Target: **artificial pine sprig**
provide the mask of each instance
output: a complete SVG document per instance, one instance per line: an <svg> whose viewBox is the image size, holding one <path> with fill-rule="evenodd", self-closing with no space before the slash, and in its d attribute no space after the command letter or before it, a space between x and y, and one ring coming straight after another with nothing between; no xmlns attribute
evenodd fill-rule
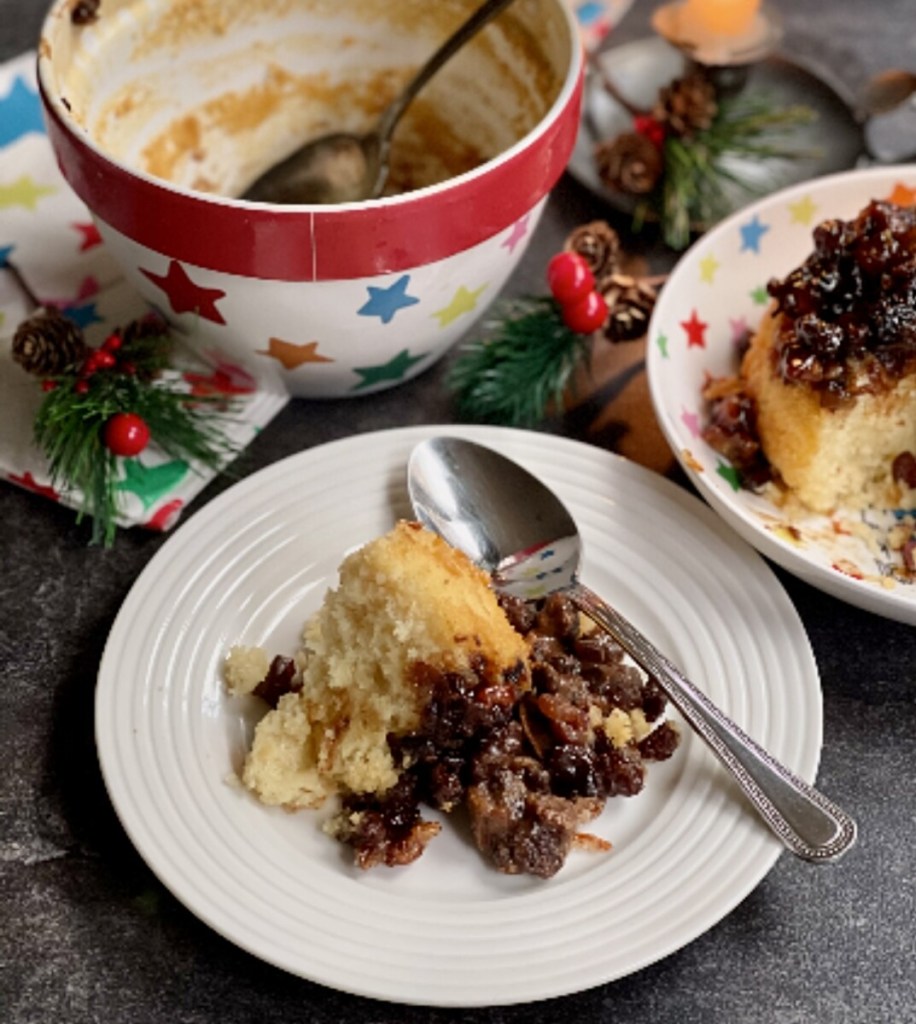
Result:
<svg viewBox="0 0 916 1024"><path fill-rule="evenodd" d="M689 244L693 225L711 225L729 211L728 188L734 188L750 196L765 194L774 183L753 182L735 172L729 164L737 159L753 159L762 163L778 159L797 159L805 154L789 144L791 131L812 121L816 115L810 108L798 105L780 109L773 108L761 97L748 96L722 101L710 126L687 137L668 135L663 142L664 169L658 193L642 204L638 216L645 218L645 202L657 203L665 243L680 251Z"/></svg>
<svg viewBox="0 0 916 1024"><path fill-rule="evenodd" d="M500 308L500 317L490 319L484 326L484 337L469 342L460 353L449 374L448 384L455 393L458 413L465 418L507 426L530 427L539 422L552 404L559 404L574 372L588 352L589 337L571 330L564 321L560 305L549 296L516 299Z"/></svg>
<svg viewBox="0 0 916 1024"><path fill-rule="evenodd" d="M166 456L219 471L237 451L212 415L215 404L224 412L225 396L191 396L178 376L169 372L172 344L164 324L156 318L144 318L109 336L99 349L86 348L85 357L52 376L41 375L45 396L34 421L34 434L37 445L47 457L51 484L63 492L79 491L82 501L77 521L88 515L92 520L91 542L109 546L115 537L118 509L117 492L119 457L137 456L151 438ZM44 310L20 326L14 342L35 334L47 324ZM25 356L17 360L27 369L36 370Z"/></svg>
<svg viewBox="0 0 916 1024"><path fill-rule="evenodd" d="M633 117L632 129L596 144L594 156L599 178L608 188L633 200L635 231L648 221L658 220L665 243L679 251L689 245L692 230L703 229L724 216L735 203L729 201L729 189L749 196L765 193L778 183L772 174L768 182L755 172L753 182L737 170L740 159L762 166L776 159L792 160L811 155L792 143L795 130L815 119L815 111L802 104L780 109L766 96L747 92L731 98L721 98L710 70L697 65L661 88L651 108L639 108L627 100L603 71L600 76L607 93Z"/></svg>
<svg viewBox="0 0 916 1024"><path fill-rule="evenodd" d="M655 288L664 278L639 278L622 273L619 237L606 221L594 221L578 227L567 237L563 249L552 257L546 269L550 296L520 298L500 304L484 324L482 335L464 345L447 378L461 417L515 427L533 427L553 408L559 411L571 390L578 367L588 366L595 340L624 344L644 336L655 297Z"/></svg>

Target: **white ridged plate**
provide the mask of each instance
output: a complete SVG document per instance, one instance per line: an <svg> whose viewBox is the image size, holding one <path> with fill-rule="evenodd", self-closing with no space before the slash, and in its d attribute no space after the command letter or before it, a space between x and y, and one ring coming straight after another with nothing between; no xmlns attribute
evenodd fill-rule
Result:
<svg viewBox="0 0 916 1024"><path fill-rule="evenodd" d="M220 677L221 660L233 642L264 644L276 652L292 651L301 623L317 607L345 552L380 534L409 512L405 484L406 457L417 442L438 432L464 436L493 446L544 478L570 506L586 539L584 581L613 601L755 738L808 781L815 777L821 742L821 698L816 665L797 613L767 565L701 502L655 474L589 445L540 434L485 427L419 427L362 435L312 449L272 465L221 494L179 529L140 575L115 621L100 668L96 709L97 746L111 799L134 844L165 885L198 917L241 948L292 973L348 992L407 1003L466 1006L525 1002L584 989L629 974L689 943L733 909L769 871L782 848L758 822L706 749L690 733L671 761L650 765L646 788L637 798L612 800L593 829L613 842L611 853L575 852L553 880L503 876L485 865L460 829L448 822L421 860L406 868L359 872L344 849L321 833L319 812L289 813L261 806L233 781L257 714L255 704L226 697Z"/></svg>

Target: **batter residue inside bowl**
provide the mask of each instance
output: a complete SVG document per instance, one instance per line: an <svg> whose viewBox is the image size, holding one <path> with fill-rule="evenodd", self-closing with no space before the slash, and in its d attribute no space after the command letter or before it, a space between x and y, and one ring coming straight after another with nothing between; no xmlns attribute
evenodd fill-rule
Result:
<svg viewBox="0 0 916 1024"><path fill-rule="evenodd" d="M463 0L404 0L396 5L374 0L342 5L322 0L270 0L259 5L233 0L158 0L144 5L127 0L107 0L92 23L71 28L53 43L58 88L73 116L102 150L126 165L191 190L230 196L241 194L258 175L310 139L332 131L366 132L416 69L473 8ZM505 12L438 73L411 106L396 132L388 193L411 191L465 173L510 148L538 124L560 92L569 55L556 9L549 3L528 3Z"/></svg>

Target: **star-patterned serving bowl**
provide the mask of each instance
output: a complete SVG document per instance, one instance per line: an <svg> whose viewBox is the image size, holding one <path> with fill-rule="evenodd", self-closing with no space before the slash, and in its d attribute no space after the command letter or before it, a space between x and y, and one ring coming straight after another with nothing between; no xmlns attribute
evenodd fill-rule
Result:
<svg viewBox="0 0 916 1024"><path fill-rule="evenodd" d="M748 332L756 327L769 302L766 286L771 277L782 278L810 255L813 227L827 218L852 218L874 198L910 205L916 203L916 164L851 171L816 179L773 194L732 215L698 241L677 264L655 308L648 333L647 368L651 396L659 424L680 463L701 494L732 528L773 561L815 586L854 605L897 620L916 624L916 580L906 569L892 539L903 523L909 523L916 513L910 509L872 509L861 513L839 509L831 516L796 513L742 487L733 468L700 437L706 418L701 392L706 379L737 372L739 348Z"/></svg>
<svg viewBox="0 0 916 1024"><path fill-rule="evenodd" d="M107 0L100 6L57 0L44 21L37 73L51 142L67 181L92 212L105 243L131 283L204 357L221 366L232 365L297 397L357 396L395 385L432 365L484 312L519 262L551 189L568 162L578 129L583 69L577 24L565 0L518 0L436 75L412 106L395 134L393 178L402 191L377 200L333 206L276 206L235 200L258 175L308 138L332 130L365 131L408 76L476 4L476 0L355 0L345 5L319 0Z"/></svg>

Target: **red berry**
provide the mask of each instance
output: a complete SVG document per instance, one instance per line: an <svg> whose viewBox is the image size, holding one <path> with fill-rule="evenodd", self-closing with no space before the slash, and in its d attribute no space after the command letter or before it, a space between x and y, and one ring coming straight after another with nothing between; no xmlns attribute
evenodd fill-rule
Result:
<svg viewBox="0 0 916 1024"><path fill-rule="evenodd" d="M595 291L591 291L577 302L570 304L562 308L562 318L567 327L576 333L590 334L602 327L607 318L608 310L606 301L601 293Z"/></svg>
<svg viewBox="0 0 916 1024"><path fill-rule="evenodd" d="M123 341L122 337L116 332L114 332L105 339L102 345L103 350L111 352L116 351L121 348Z"/></svg>
<svg viewBox="0 0 916 1024"><path fill-rule="evenodd" d="M58 385L55 381L46 379L41 382L41 387L44 392L50 392L56 389Z"/></svg>
<svg viewBox="0 0 916 1024"><path fill-rule="evenodd" d="M585 259L576 252L564 251L554 255L547 266L547 281L553 297L563 305L579 300L591 292L595 285L594 276Z"/></svg>
<svg viewBox="0 0 916 1024"><path fill-rule="evenodd" d="M638 133L643 135L651 141L655 146L660 148L664 142L665 136L665 127L659 120L650 115L636 115L633 122L634 130Z"/></svg>
<svg viewBox="0 0 916 1024"><path fill-rule="evenodd" d="M116 360L114 355L110 352L104 349L98 349L91 352L86 361L85 367L86 371L90 373L102 369L111 369L115 364Z"/></svg>
<svg viewBox="0 0 916 1024"><path fill-rule="evenodd" d="M86 394L89 390L89 381L84 378L80 378L75 381L73 388L74 392L78 394Z"/></svg>
<svg viewBox="0 0 916 1024"><path fill-rule="evenodd" d="M137 455L147 446L150 436L149 427L141 417L133 413L117 413L107 420L104 427L104 442L107 448L114 454L119 456L130 457Z"/></svg>

